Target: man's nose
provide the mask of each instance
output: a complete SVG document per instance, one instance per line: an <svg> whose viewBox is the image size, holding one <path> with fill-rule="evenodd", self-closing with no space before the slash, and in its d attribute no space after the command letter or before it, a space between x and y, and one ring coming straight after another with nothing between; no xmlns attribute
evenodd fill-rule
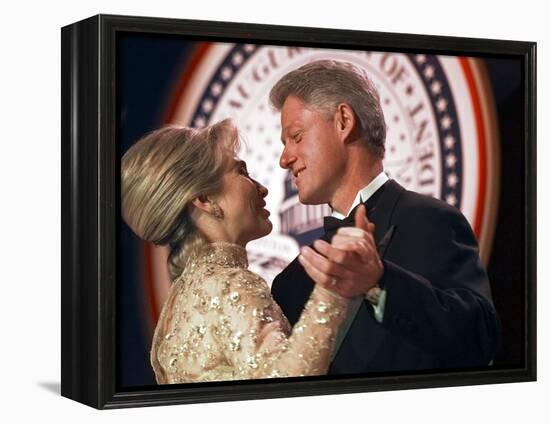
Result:
<svg viewBox="0 0 550 424"><path fill-rule="evenodd" d="M295 155L290 152L289 151L287 147L285 147L282 152L280 157L279 164L281 168L286 169L290 168L292 164L296 159Z"/></svg>

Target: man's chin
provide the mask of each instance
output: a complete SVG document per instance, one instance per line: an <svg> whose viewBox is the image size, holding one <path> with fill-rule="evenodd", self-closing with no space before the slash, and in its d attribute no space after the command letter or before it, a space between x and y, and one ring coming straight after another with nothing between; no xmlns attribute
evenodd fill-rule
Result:
<svg viewBox="0 0 550 424"><path fill-rule="evenodd" d="M310 194L305 193L301 192L298 192L298 198L301 204L308 205L316 205L326 203L321 200Z"/></svg>

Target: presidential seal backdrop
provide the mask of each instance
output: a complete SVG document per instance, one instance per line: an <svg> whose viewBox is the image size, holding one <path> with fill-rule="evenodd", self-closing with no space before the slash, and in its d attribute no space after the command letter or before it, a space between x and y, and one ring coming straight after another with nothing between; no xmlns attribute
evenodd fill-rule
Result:
<svg viewBox="0 0 550 424"><path fill-rule="evenodd" d="M326 49L226 43L197 43L191 60L186 63L175 88L165 122L200 127L231 117L238 126L243 143L239 156L248 163L250 174L270 190L266 200L274 226L271 235L247 245L251 270L261 275L269 282L298 254L300 245L307 244L321 235L322 218L331 212L327 205L300 205L291 174L278 166L281 150L279 114L268 105L268 94L272 86L286 73L304 64L320 59L332 59L348 61L365 69L379 91L387 127L385 170L388 175L410 190L438 198L461 210L470 223L479 241L482 260L487 264L491 249L498 200L500 163L497 119L492 92L483 61L476 58L388 52ZM146 253L148 266L148 284L155 310L159 311L171 286L166 268L167 248L148 247Z"/></svg>

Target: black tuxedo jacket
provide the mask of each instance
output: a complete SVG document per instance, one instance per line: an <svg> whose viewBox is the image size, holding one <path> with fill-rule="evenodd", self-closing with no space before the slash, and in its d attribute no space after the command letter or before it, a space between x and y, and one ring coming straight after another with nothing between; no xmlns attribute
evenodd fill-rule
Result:
<svg viewBox="0 0 550 424"><path fill-rule="evenodd" d="M376 224L375 239L378 245L382 239L384 246L379 246L384 266L384 274L379 284L387 294L382 324L375 321L371 304L364 300L329 369L329 374L338 374L486 366L492 360L500 342L500 325L492 300L489 282L479 257L476 239L467 221L458 210L441 201L406 190L393 180L388 180L366 203L369 219ZM313 282L296 259L274 279L272 293L292 325L296 323L313 288ZM330 240L336 229L325 234L324 240Z"/></svg>

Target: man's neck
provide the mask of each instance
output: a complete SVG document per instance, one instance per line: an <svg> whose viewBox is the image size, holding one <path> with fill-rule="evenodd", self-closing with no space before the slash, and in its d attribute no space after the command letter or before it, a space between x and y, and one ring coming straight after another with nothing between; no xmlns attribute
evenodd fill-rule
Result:
<svg viewBox="0 0 550 424"><path fill-rule="evenodd" d="M342 180L341 183L332 200L329 204L332 209L344 215L346 214L353 203L358 192L372 182L383 170L382 160L377 160L376 162L363 167L355 166L351 167Z"/></svg>

